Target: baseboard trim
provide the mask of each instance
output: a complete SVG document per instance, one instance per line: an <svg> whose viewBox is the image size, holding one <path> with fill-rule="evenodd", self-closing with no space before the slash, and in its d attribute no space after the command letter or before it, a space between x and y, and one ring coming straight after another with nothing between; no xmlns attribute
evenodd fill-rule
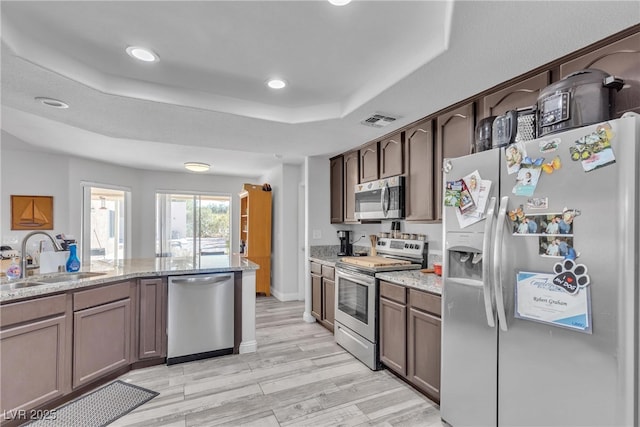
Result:
<svg viewBox="0 0 640 427"><path fill-rule="evenodd" d="M271 290L271 295L275 297L277 299L282 302L295 301L299 301L299 295L297 291L294 293L283 293L272 287Z"/></svg>

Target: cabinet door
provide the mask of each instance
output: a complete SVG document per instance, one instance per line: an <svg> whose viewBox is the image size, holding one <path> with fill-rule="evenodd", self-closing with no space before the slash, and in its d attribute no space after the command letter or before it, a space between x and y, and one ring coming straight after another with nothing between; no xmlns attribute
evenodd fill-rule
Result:
<svg viewBox="0 0 640 427"><path fill-rule="evenodd" d="M355 187L359 182L359 154L357 150L344 154L344 196L345 194L344 203L344 222L358 222L355 218Z"/></svg>
<svg viewBox="0 0 640 427"><path fill-rule="evenodd" d="M323 291L323 306L324 310L323 315L323 322L328 329L332 331L334 330L335 308L335 282L324 278L322 279Z"/></svg>
<svg viewBox="0 0 640 427"><path fill-rule="evenodd" d="M74 359L73 372L73 384L74 388L88 383L121 367L129 365L130 359L131 325L131 299L122 300L74 312L74 332L73 355Z"/></svg>
<svg viewBox="0 0 640 427"><path fill-rule="evenodd" d="M141 279L139 286L139 316L138 357L140 359L166 356L166 334L167 288L166 281L161 278L155 278L153 279Z"/></svg>
<svg viewBox="0 0 640 427"><path fill-rule="evenodd" d="M629 110L640 114L640 32L628 37L579 57L560 66L561 79L580 69L592 68L599 69L624 80L624 86L616 95L616 119Z"/></svg>
<svg viewBox="0 0 640 427"><path fill-rule="evenodd" d="M360 149L360 183L376 180L379 178L378 159L378 141L367 144Z"/></svg>
<svg viewBox="0 0 640 427"><path fill-rule="evenodd" d="M62 315L44 320L32 322L4 330L0 333L1 405L1 409L6 415L10 411L31 409L36 407L64 394L69 386L69 375L65 365L68 360L66 340L66 316Z"/></svg>
<svg viewBox="0 0 640 427"><path fill-rule="evenodd" d="M407 312L406 305L400 304L385 298L380 298L380 356L381 360L387 367L404 376L407 374L406 352L407 336L406 332Z"/></svg>
<svg viewBox="0 0 640 427"><path fill-rule="evenodd" d="M497 116L502 115L509 110L514 110L535 105L540 91L549 85L551 76L549 70L542 73L486 96L483 101L484 106L483 117Z"/></svg>
<svg viewBox="0 0 640 427"><path fill-rule="evenodd" d="M405 131L405 162L406 166L405 195L405 220L410 221L430 221L434 219L434 160L433 153L434 137L432 120L427 120Z"/></svg>
<svg viewBox="0 0 640 427"><path fill-rule="evenodd" d="M342 223L344 219L344 185L343 156L339 156L330 160L330 201L331 205L330 207L331 217L330 219L331 223Z"/></svg>
<svg viewBox="0 0 640 427"><path fill-rule="evenodd" d="M408 379L417 387L423 391L435 401L439 404L440 394L441 337L441 320L437 317L413 308L409 308L408 353Z"/></svg>
<svg viewBox="0 0 640 427"><path fill-rule="evenodd" d="M322 321L322 276L311 274L312 296L312 311L311 313L317 320Z"/></svg>
<svg viewBox="0 0 640 427"><path fill-rule="evenodd" d="M385 178L403 174L403 158L404 154L403 149L404 143L403 145L404 133L399 133L380 142L380 178Z"/></svg>
<svg viewBox="0 0 640 427"><path fill-rule="evenodd" d="M442 169L442 163L444 158L455 158L470 154L473 145L475 120L475 103L470 103L437 117L435 168L435 204L436 220L442 220L442 201L443 187L442 178L443 174Z"/></svg>

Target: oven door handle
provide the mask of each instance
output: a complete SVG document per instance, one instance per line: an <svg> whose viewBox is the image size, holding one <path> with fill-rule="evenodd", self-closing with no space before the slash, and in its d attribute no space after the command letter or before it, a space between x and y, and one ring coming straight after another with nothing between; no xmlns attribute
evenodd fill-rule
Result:
<svg viewBox="0 0 640 427"><path fill-rule="evenodd" d="M352 273L343 271L342 269L337 271L338 278L342 277L351 281L368 286L375 285L375 278L373 277Z"/></svg>

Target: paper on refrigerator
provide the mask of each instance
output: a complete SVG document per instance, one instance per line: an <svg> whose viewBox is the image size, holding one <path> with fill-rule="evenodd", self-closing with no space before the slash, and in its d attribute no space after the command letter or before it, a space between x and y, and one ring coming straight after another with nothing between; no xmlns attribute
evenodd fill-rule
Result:
<svg viewBox="0 0 640 427"><path fill-rule="evenodd" d="M489 198L492 182L489 180L482 180L477 170L476 170L462 178L466 185L475 204L475 208L462 213L460 209L456 209L456 214L460 228L464 228L480 221L484 219L487 202Z"/></svg>

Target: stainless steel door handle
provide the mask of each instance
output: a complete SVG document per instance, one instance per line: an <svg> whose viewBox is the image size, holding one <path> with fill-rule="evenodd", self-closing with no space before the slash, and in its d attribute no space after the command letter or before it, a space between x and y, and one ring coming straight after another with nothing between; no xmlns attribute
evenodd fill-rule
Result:
<svg viewBox="0 0 640 427"><path fill-rule="evenodd" d="M389 207L390 203L389 196L389 188L388 183L385 182L385 184L382 189L381 194L381 199L383 211L385 218L388 214Z"/></svg>
<svg viewBox="0 0 640 427"><path fill-rule="evenodd" d="M491 284L492 278L490 272L491 269L490 264L491 234L495 215L495 206L497 201L496 197L492 197L489 202L486 217L486 221L484 230L483 251L483 263L482 267L483 289L485 309L488 326L495 327L495 315L493 301L491 293Z"/></svg>
<svg viewBox="0 0 640 427"><path fill-rule="evenodd" d="M194 285L199 284L214 284L227 281L233 277L230 275L224 275L222 276L213 276L197 277L192 277L185 279L173 279L172 282L174 284L190 284Z"/></svg>
<svg viewBox="0 0 640 427"><path fill-rule="evenodd" d="M508 331L502 286L501 256L502 254L502 244L504 237L508 204L509 200L509 196L504 196L501 200L497 221L497 226L494 244L493 265L494 274L493 283L495 294L496 309L497 311L499 324L502 331Z"/></svg>

